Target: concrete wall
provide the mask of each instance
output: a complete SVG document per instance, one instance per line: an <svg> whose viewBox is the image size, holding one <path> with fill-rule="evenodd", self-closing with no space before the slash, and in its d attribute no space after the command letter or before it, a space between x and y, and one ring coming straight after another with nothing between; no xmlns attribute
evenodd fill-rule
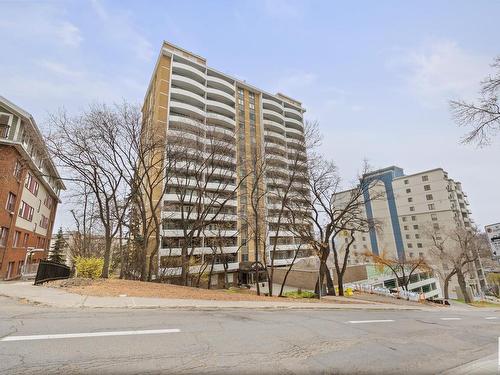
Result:
<svg viewBox="0 0 500 375"><path fill-rule="evenodd" d="M314 270L292 269L287 277L286 286L310 290L314 290L318 277L318 271ZM367 271L365 265L355 265L347 268L344 277L344 283L354 282L367 279ZM275 268L274 273L274 282L280 284L282 283L288 268L284 267L282 268ZM335 272L331 272L334 279L334 283L337 284L337 278Z"/></svg>

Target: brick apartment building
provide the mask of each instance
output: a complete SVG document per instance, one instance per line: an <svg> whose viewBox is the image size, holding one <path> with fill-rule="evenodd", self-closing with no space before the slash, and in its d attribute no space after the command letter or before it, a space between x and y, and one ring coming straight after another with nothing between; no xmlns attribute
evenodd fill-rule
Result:
<svg viewBox="0 0 500 375"><path fill-rule="evenodd" d="M47 257L60 192L65 187L49 155L40 132L32 116L0 95L0 279L6 280L19 278L23 272L34 271L39 260Z"/></svg>

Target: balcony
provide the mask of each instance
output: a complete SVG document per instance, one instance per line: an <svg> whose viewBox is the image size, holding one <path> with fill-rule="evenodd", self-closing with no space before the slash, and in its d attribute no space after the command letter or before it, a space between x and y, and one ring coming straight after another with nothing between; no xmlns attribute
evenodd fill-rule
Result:
<svg viewBox="0 0 500 375"><path fill-rule="evenodd" d="M171 97L173 100L177 100L183 102L199 107L204 107L205 105L205 98L191 91L186 90L181 88L172 87L171 90Z"/></svg>
<svg viewBox="0 0 500 375"><path fill-rule="evenodd" d="M262 102L264 110L265 109L272 110L281 114L283 113L283 106L279 103L275 101L270 99L262 98Z"/></svg>
<svg viewBox="0 0 500 375"><path fill-rule="evenodd" d="M193 79L183 76L175 74L172 74L172 85L175 86L182 88L186 90L194 92L200 95L205 95L205 86L197 81Z"/></svg>
<svg viewBox="0 0 500 375"><path fill-rule="evenodd" d="M302 137L304 136L304 132L302 130L290 127L287 127L286 130L287 138L289 134L298 136Z"/></svg>
<svg viewBox="0 0 500 375"><path fill-rule="evenodd" d="M286 130L284 124L272 120L266 119L263 120L264 129L266 130L270 130L284 134Z"/></svg>
<svg viewBox="0 0 500 375"><path fill-rule="evenodd" d="M194 67L190 65L181 62L175 61L173 61L172 66L172 71L174 74L178 74L195 80L199 82L204 85L205 83L206 77L205 73Z"/></svg>
<svg viewBox="0 0 500 375"><path fill-rule="evenodd" d="M284 120L284 116L274 111L267 109L264 108L263 111L263 115L265 120L271 120L276 122L280 124L283 124Z"/></svg>
<svg viewBox="0 0 500 375"><path fill-rule="evenodd" d="M266 129L264 133L265 135L266 136L276 138L281 141L285 143L287 142L287 139L283 134L272 131L267 131Z"/></svg>
<svg viewBox="0 0 500 375"><path fill-rule="evenodd" d="M206 91L209 97L209 99L214 99L223 102L233 103L232 104L234 108L235 99L234 95L231 95L224 91L218 89L216 88L208 87L207 86Z"/></svg>
<svg viewBox="0 0 500 375"><path fill-rule="evenodd" d="M231 129L235 129L236 125L236 123L234 119L230 117L220 114L212 112L207 112L206 114L206 118L210 120L210 123L219 125L228 128L228 127Z"/></svg>
<svg viewBox="0 0 500 375"><path fill-rule="evenodd" d="M295 109L287 107L284 108L285 114L285 116L288 117L294 118L298 120L302 121L303 115L302 117L302 113Z"/></svg>
<svg viewBox="0 0 500 375"><path fill-rule="evenodd" d="M235 88L234 84L232 84L225 80L217 77L208 75L207 78L207 86L213 88L219 89L233 96L234 97L235 92Z"/></svg>
<svg viewBox="0 0 500 375"><path fill-rule="evenodd" d="M204 110L190 104L177 101L172 98L170 102L170 107L175 110L175 111L192 118L195 118L201 120L205 117L206 114Z"/></svg>
<svg viewBox="0 0 500 375"><path fill-rule="evenodd" d="M234 117L235 115L235 108L228 105L218 101L212 100L208 99L210 100L207 100L207 109L220 114L224 115L228 117Z"/></svg>
<svg viewBox="0 0 500 375"><path fill-rule="evenodd" d="M303 129L303 122L296 119L288 117L285 118L285 123L288 129L288 127L289 127L297 129Z"/></svg>

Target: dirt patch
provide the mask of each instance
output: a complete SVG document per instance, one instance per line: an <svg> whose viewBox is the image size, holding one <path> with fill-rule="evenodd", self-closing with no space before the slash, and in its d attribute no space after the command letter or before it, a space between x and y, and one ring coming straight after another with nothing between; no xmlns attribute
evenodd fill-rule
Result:
<svg viewBox="0 0 500 375"><path fill-rule="evenodd" d="M292 299L288 298L259 296L254 292L247 289L212 290L157 283L115 279L101 279L95 280L74 278L76 279L60 280L48 283L44 286L55 288L64 288L69 292L83 295L100 296L108 296L117 297L121 296L159 298L182 299L213 300L238 301L258 301L281 302L333 303L355 303L358 301L320 301L313 299Z"/></svg>

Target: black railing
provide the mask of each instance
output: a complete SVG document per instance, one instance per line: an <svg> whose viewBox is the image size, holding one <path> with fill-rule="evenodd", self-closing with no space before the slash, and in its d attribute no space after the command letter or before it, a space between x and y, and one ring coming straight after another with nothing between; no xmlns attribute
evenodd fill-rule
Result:
<svg viewBox="0 0 500 375"><path fill-rule="evenodd" d="M68 266L61 264L45 260L41 260L39 265L35 279L34 285L38 285L48 281L56 280L61 279L66 279L70 277L71 270Z"/></svg>

